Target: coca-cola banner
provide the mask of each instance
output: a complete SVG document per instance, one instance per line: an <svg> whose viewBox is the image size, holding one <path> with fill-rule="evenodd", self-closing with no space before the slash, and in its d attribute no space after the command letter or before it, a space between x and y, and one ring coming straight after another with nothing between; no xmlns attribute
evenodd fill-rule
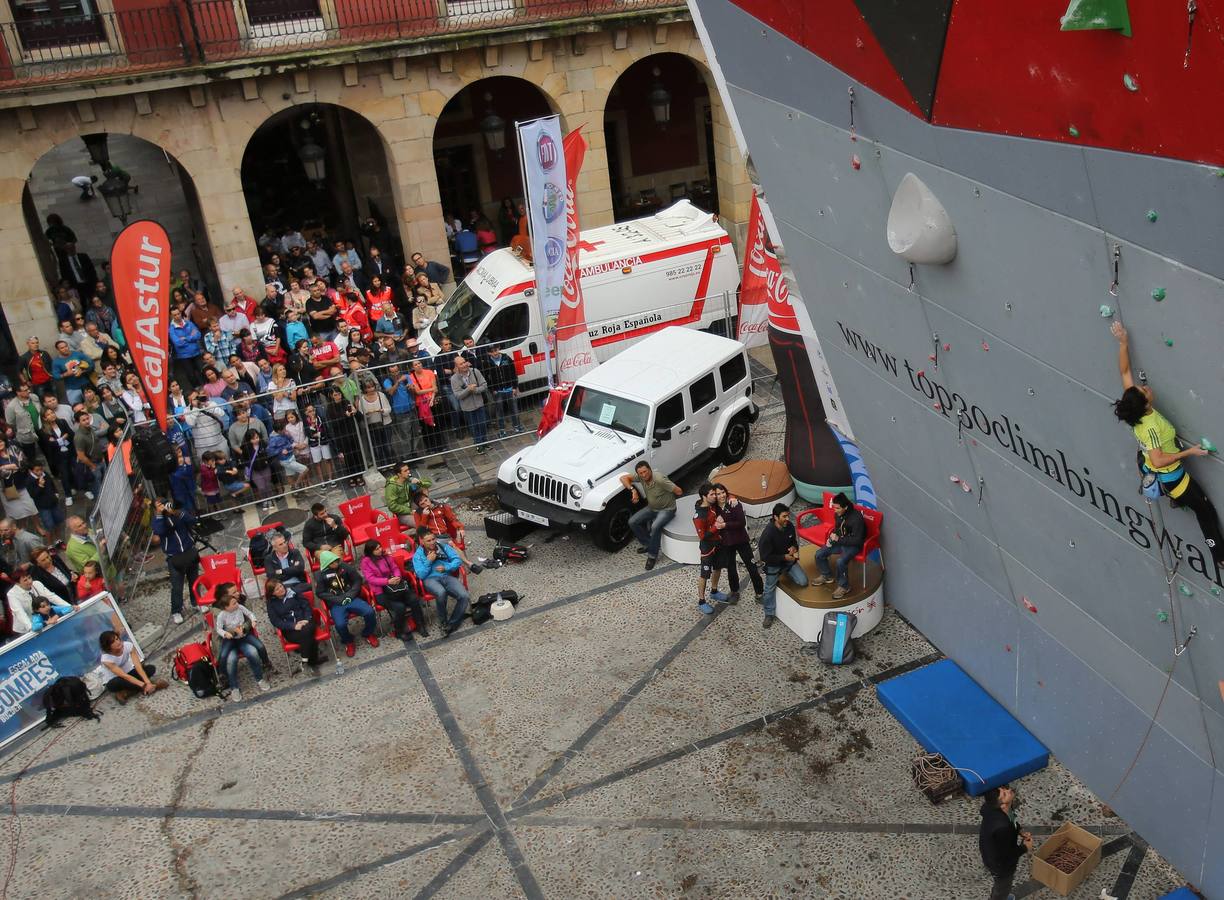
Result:
<svg viewBox="0 0 1224 900"><path fill-rule="evenodd" d="M579 254L580 229L576 195L576 182L582 166L587 145L577 129L565 137L563 144L565 161L566 186L565 205L566 227L566 245L563 286L557 325L557 381L573 381L597 365L587 328L580 277Z"/></svg>
<svg viewBox="0 0 1224 900"><path fill-rule="evenodd" d="M167 428L169 286L172 276L170 242L164 229L157 222L142 220L128 225L115 240L111 254L111 267L115 302L121 325L138 374L142 381L150 404L163 431Z"/></svg>
<svg viewBox="0 0 1224 900"><path fill-rule="evenodd" d="M754 192L747 229L745 254L739 300L738 324L737 337L748 348L767 344L768 304L771 271L777 272L778 276L774 278L774 284L784 283L780 276L780 269L776 256L768 249L766 228L756 193Z"/></svg>
<svg viewBox="0 0 1224 900"><path fill-rule="evenodd" d="M529 221L531 229L532 251L537 297L546 338L546 353L555 349L556 323L561 302L566 250L566 161L562 151L562 138L559 117L555 115L521 123L517 127Z"/></svg>

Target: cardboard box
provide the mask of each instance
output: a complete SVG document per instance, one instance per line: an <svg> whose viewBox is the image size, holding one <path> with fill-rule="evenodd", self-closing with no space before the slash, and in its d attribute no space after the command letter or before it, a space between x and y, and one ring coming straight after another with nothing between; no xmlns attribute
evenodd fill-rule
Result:
<svg viewBox="0 0 1224 900"><path fill-rule="evenodd" d="M1032 857L1031 877L1064 897L1081 884L1101 862L1102 839L1071 823L1065 823L1039 847ZM1077 845L1087 854L1087 858L1071 873L1066 873L1047 862L1047 858L1068 840Z"/></svg>

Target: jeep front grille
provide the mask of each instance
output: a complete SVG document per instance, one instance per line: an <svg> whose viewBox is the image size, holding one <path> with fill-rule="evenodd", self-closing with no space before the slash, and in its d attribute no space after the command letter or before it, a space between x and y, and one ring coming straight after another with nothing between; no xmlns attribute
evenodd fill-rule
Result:
<svg viewBox="0 0 1224 900"><path fill-rule="evenodd" d="M562 505L567 504L569 497L569 484L547 475L529 472L527 487L529 494L554 503Z"/></svg>

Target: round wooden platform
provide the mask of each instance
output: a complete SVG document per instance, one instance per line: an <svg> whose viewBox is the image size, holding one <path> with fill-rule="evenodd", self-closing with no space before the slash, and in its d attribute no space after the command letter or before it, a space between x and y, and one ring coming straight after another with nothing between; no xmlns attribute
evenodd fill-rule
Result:
<svg viewBox="0 0 1224 900"><path fill-rule="evenodd" d="M777 618L805 641L815 641L820 632L825 614L830 611L851 611L858 617L853 636L860 637L878 625L882 618L884 605L883 570L879 564L869 560L866 564L866 577L864 586L864 565L852 560L847 571L851 592L837 601L831 598L837 584L817 586L811 583L818 575L815 560L816 546L809 544L800 547L800 563L809 580L809 586L800 588L784 576L779 580L777 599Z"/></svg>
<svg viewBox="0 0 1224 900"><path fill-rule="evenodd" d="M724 484L730 493L738 497L748 517L759 518L770 516L776 503L792 504L796 497L794 483L784 462L776 460L747 459L716 470L711 477L711 481Z"/></svg>

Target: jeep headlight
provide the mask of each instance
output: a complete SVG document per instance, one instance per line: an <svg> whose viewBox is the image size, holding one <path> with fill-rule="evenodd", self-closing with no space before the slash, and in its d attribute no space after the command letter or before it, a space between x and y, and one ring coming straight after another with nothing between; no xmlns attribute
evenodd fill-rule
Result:
<svg viewBox="0 0 1224 900"><path fill-rule="evenodd" d="M528 472L525 466L519 465L516 470L516 479L520 482L525 482L528 476Z"/></svg>
<svg viewBox="0 0 1224 900"><path fill-rule="evenodd" d="M571 486L571 495L575 500L579 500L583 497L584 491L582 487L576 483Z"/></svg>

